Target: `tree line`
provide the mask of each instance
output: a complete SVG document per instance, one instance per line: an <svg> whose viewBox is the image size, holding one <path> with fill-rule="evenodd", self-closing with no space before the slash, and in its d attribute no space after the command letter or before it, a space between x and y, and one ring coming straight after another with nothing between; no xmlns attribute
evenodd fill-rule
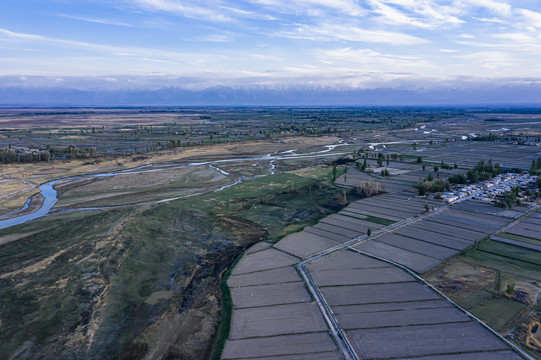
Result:
<svg viewBox="0 0 541 360"><path fill-rule="evenodd" d="M47 145L47 149L38 151L29 151L17 150L9 148L5 149L0 149L0 160L2 164L25 163L48 162L55 159L81 159L94 157L97 155L95 147L83 148L78 148L77 146L71 145L63 147L56 147L51 145Z"/></svg>

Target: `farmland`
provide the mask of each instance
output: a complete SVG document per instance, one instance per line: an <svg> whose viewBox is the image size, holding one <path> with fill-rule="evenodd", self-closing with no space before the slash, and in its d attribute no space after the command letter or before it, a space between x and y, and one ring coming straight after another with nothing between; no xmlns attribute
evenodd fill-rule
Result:
<svg viewBox="0 0 541 360"><path fill-rule="evenodd" d="M419 178L463 174L482 158L509 168L527 168L541 153L537 147L503 142L461 140L467 130L481 132L493 129L484 112L422 109L194 109L147 109L6 109L0 119L3 146L21 152L64 149L48 161L4 163L0 185L1 208L4 215L19 210L32 195L27 214L42 206L38 186L54 180L58 201L45 217L0 230L0 284L3 307L0 316L1 353L30 358L52 355L73 358L267 358L278 356L300 359L361 358L455 358L453 354L475 359L520 359L519 351L471 316L476 316L536 357L531 330L538 318L537 296L539 276L540 219L531 202L505 210L472 198L450 206L437 199L419 196L415 187ZM511 134L532 141L536 135L519 113L505 115ZM441 162L458 165L434 171ZM511 280L514 286L512 295L504 293ZM65 152L69 145L77 146L77 154ZM371 172L360 169L364 158ZM466 313L444 296L450 296ZM15 218L25 212L5 216Z"/></svg>

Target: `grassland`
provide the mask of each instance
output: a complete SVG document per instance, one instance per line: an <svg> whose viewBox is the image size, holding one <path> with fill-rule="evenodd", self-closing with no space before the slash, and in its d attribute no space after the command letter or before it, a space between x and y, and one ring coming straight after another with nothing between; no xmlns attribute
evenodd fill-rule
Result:
<svg viewBox="0 0 541 360"><path fill-rule="evenodd" d="M0 246L0 282L2 303L6 304L0 311L0 337L10 340L0 344L0 353L34 357L53 354L76 358L139 358L145 355L160 356L170 355L206 359L220 319L220 277L246 246L264 239L275 241L290 232L296 231L341 208L344 204L336 199L344 193L331 184L332 169L328 166L319 166L253 179L222 191L157 205L104 211L92 211L57 214L20 226L1 231L0 236L10 236L23 232L32 234Z"/></svg>
<svg viewBox="0 0 541 360"><path fill-rule="evenodd" d="M534 357L541 358L540 353L525 347L524 342L525 324L539 317L541 313L536 301L536 295L541 289L541 266L539 252L524 248L494 241L486 241L469 251L439 268L435 273L431 273L428 279L436 284L462 306L467 309L487 323L496 330L504 334L512 334L512 338L521 346L531 352ZM509 294L505 294L508 284L514 284L513 291Z"/></svg>
<svg viewBox="0 0 541 360"><path fill-rule="evenodd" d="M47 162L19 164L3 164L1 178L6 182L0 182L0 191L5 188L5 197L0 203L0 214L6 213L20 209L28 199L39 191L37 185L56 179L82 175L125 170L152 164L165 164L173 162L181 162L186 163L192 161L199 162L227 158L249 157L256 155L262 155L299 148L332 144L339 139L334 136L324 136L320 137L290 137L280 141L267 140L191 147L174 151L145 154L144 156L134 155L101 157L90 161L86 159L70 159ZM267 174L269 167L251 167L244 164L232 164L232 173L243 175ZM295 166L283 167L283 170L297 169L301 166L309 166L313 159L296 161ZM13 183L19 187L13 192ZM21 186L26 182L29 186Z"/></svg>

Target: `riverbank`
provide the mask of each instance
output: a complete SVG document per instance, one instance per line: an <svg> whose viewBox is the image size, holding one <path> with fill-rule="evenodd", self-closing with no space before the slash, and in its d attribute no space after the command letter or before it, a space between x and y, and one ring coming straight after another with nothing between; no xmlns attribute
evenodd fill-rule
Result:
<svg viewBox="0 0 541 360"><path fill-rule="evenodd" d="M0 352L7 354L22 352L31 356L62 354L77 357L99 357L140 358L157 354L205 359L220 319L219 279L232 260L249 245L265 239L275 240L316 222L321 216L337 210L336 196L342 196L343 190L331 185L332 167L328 165L307 166L337 157L338 151L317 148L304 153L321 152L319 157L275 161L277 174L271 175L269 160L254 167L252 161L241 162L232 167L244 167L245 171L259 171L267 176L253 178L223 190L152 205L126 207L114 209L56 213L25 224L0 231L2 238L11 240L0 247L1 302L11 305L0 311L0 337L10 340L0 345ZM182 180L191 179L193 185L200 183L200 178L190 175ZM23 322L11 320L22 317L34 319ZM227 177L218 170L212 169L212 173ZM161 172L147 172L156 175Z"/></svg>

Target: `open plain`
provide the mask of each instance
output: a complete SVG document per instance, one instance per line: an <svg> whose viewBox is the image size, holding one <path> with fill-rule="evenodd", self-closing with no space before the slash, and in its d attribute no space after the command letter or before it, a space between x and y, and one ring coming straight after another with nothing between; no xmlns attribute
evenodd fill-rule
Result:
<svg viewBox="0 0 541 360"><path fill-rule="evenodd" d="M86 109L82 114L12 111L2 117L2 140L21 155L36 150L55 156L47 161L2 164L0 190L3 228L0 232L0 284L3 307L0 311L1 352L8 358L63 357L67 358L184 359L498 359L539 358L532 329L538 319L540 219L534 200L506 210L470 196L450 205L430 195L419 196L416 188L420 178L442 178L466 174L480 159L526 170L541 153L536 146L464 138L473 124L479 134L495 126L478 113L382 109L379 118L362 109L267 109L251 113L246 109L164 109L143 113ZM45 203L52 207L37 219L15 225L3 223L43 209ZM510 136L518 136L528 126L509 118ZM506 284L515 283L513 295L505 295ZM418 131L419 126L438 129L428 134ZM55 190L54 194L40 190L47 183ZM463 117L468 117L468 127L460 127ZM29 123L40 124L29 132ZM499 278L502 290L494 291Z"/></svg>

